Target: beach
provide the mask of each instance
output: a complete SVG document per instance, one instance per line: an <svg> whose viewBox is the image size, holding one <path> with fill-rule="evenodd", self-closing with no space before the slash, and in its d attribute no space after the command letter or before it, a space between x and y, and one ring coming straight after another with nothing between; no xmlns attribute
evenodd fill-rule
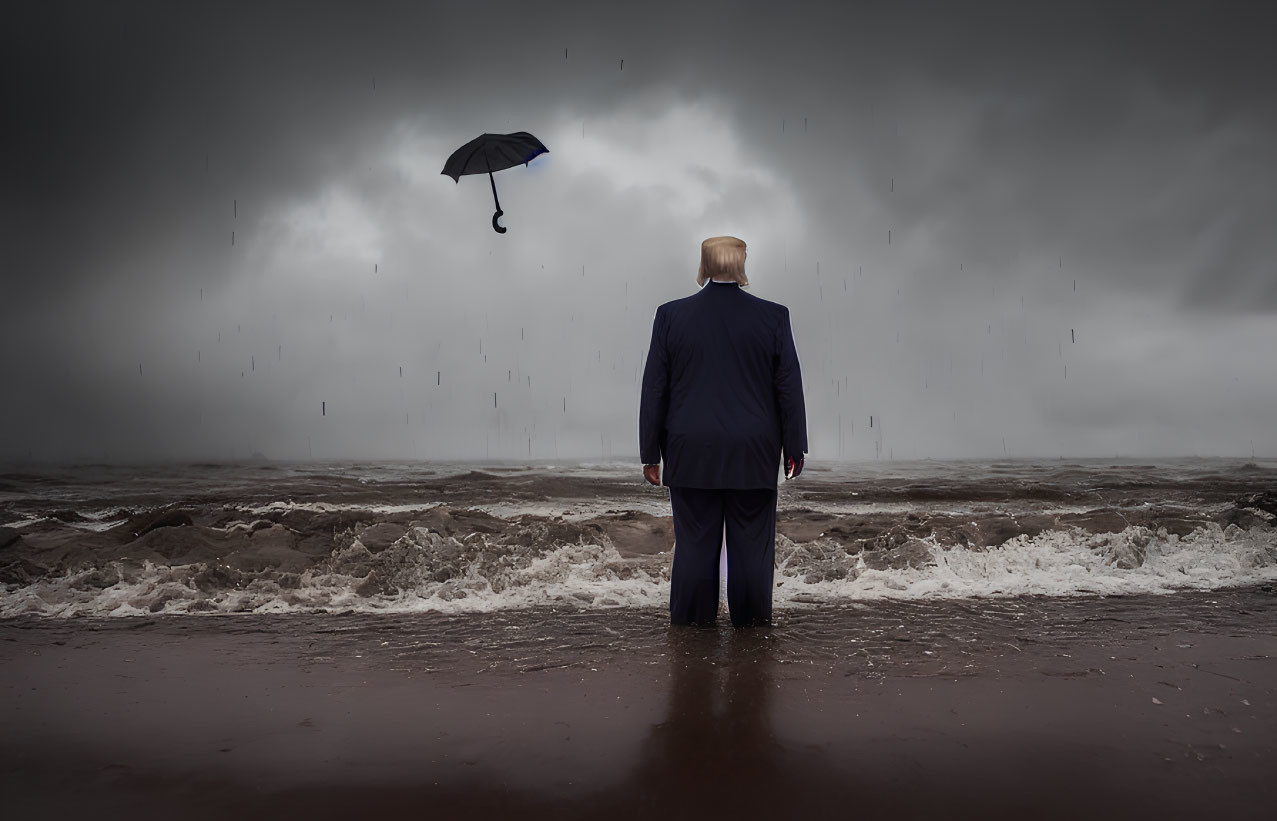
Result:
<svg viewBox="0 0 1277 821"><path fill-rule="evenodd" d="M815 811L867 817L1267 817L1277 793L1271 778L1277 743L1277 590L1271 587L1163 596L968 602L880 602L787 614L770 629L670 628L663 612L540 609L478 615L219 616L122 619L15 619L0 624L0 681L5 741L0 747L5 803L24 819L91 814L99 818L338 817L381 811L483 818L511 812L527 818L641 818L742 812L747 818Z"/></svg>
<svg viewBox="0 0 1277 821"><path fill-rule="evenodd" d="M1189 458L1153 463L1126 460L819 464L779 488L773 625L736 632L722 610L717 628L671 628L667 608L673 538L667 489L644 484L635 464L524 465L399 463L24 467L0 472L0 782L8 812L22 818L340 818L380 811L457 818L787 817L808 812L872 818L1269 818L1276 796L1270 774L1277 760L1277 463Z"/></svg>

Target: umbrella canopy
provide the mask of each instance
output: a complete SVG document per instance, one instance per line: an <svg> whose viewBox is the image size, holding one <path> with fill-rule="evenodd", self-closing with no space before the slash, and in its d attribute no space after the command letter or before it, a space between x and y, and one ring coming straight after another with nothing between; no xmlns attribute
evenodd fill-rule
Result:
<svg viewBox="0 0 1277 821"><path fill-rule="evenodd" d="M508 134L497 134L485 133L457 149L449 157L441 173L449 176L459 183L460 176L487 173L490 177L496 210L492 218L492 227L499 233L505 233L507 229L496 222L502 215L492 172L510 168L521 163L526 166L532 159L549 151L538 139L528 132L516 132Z"/></svg>

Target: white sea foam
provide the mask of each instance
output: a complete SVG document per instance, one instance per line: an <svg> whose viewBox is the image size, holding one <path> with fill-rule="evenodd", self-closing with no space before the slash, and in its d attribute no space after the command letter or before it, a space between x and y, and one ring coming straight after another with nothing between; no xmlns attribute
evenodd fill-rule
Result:
<svg viewBox="0 0 1277 821"><path fill-rule="evenodd" d="M89 520L70 523L74 527L84 530L98 532L103 532L123 523L127 519L118 517L119 508L103 508L77 511L82 518Z"/></svg>
<svg viewBox="0 0 1277 821"><path fill-rule="evenodd" d="M659 498L649 501L630 498L613 498L597 497L590 499L558 499L541 503L523 503L519 502L466 505L467 509L481 511L500 518L510 519L522 516L537 516L547 518L558 518L568 521L580 521L592 519L609 513L628 512L639 512L658 517L670 516L670 505L667 499Z"/></svg>
<svg viewBox="0 0 1277 821"><path fill-rule="evenodd" d="M1167 593L1179 590L1208 589L1277 580L1277 529L1255 526L1248 531L1231 524L1226 530L1211 522L1183 537L1137 525L1116 533L1092 534L1078 529L1045 531L1035 536L1017 536L990 550L942 549L927 539L934 564L887 570L867 569L862 557L846 578L806 583L796 575L778 578L777 600L816 602L836 599L976 597L1036 594L1058 596L1097 594Z"/></svg>
<svg viewBox="0 0 1277 821"><path fill-rule="evenodd" d="M300 502L278 500L262 505L226 505L224 509L232 509L260 516L269 513L286 513L296 511L329 513L355 510L386 514L429 510L445 503L439 501L399 504L334 503L322 502Z"/></svg>
<svg viewBox="0 0 1277 821"><path fill-rule="evenodd" d="M87 531L102 532L111 529L127 520L123 519L108 520L103 517L108 514L103 512L101 516L93 516L87 513L80 514L87 517L90 521L78 521L66 522L58 521L61 525ZM55 517L41 516L43 517L30 517L9 523L5 526L16 529L23 529L42 522L54 521Z"/></svg>
<svg viewBox="0 0 1277 821"><path fill-rule="evenodd" d="M419 611L476 612L549 604L588 608L668 606L670 553L623 558L611 544L565 544L538 552L515 552L475 535L460 540L415 527L387 549L373 555L357 540L290 583L261 576L205 593L198 575L210 571L207 565L125 567L121 565L0 589L0 617L26 614L123 616L153 613L347 611L405 613ZM1277 580L1277 530L1269 525L1221 528L1212 522L1183 537L1139 525L1117 533L1093 534L1077 529L1045 531L1035 536L1018 536L991 550L945 548L925 539L913 565L872 569L861 554L849 554L832 542L795 543L778 534L775 602L778 610L872 598L960 598L986 596L1168 593L1180 590L1202 590ZM375 576L380 593L359 589Z"/></svg>
<svg viewBox="0 0 1277 821"><path fill-rule="evenodd" d="M52 520L53 517L43 516L38 516L34 517L28 517L8 523L4 526L15 529L21 529L43 522Z"/></svg>

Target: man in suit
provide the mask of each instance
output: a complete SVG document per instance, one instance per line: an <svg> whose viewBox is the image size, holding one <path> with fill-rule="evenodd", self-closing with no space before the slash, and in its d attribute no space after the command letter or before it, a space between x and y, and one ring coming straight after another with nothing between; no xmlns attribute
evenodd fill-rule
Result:
<svg viewBox="0 0 1277 821"><path fill-rule="evenodd" d="M664 485L669 488L675 534L670 609L673 624L708 624L717 620L720 546L727 544L727 599L733 626L770 622L775 554L775 528L778 476L783 454L787 480L800 474L807 449L805 410L799 362L788 308L744 292L746 245L739 238L724 236L704 240L697 280L699 293L663 304L657 309L643 377L639 417L640 455L648 482L662 485L660 461L664 460Z"/></svg>

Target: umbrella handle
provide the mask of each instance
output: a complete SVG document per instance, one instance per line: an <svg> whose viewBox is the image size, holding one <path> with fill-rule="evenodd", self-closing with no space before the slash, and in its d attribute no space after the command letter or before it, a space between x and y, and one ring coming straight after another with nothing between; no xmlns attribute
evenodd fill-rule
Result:
<svg viewBox="0 0 1277 821"><path fill-rule="evenodd" d="M496 232L503 234L507 231L506 227L498 225L497 220L504 214L500 208L495 185L495 181L490 170L489 175L493 193L496 210L492 218L492 226Z"/></svg>

